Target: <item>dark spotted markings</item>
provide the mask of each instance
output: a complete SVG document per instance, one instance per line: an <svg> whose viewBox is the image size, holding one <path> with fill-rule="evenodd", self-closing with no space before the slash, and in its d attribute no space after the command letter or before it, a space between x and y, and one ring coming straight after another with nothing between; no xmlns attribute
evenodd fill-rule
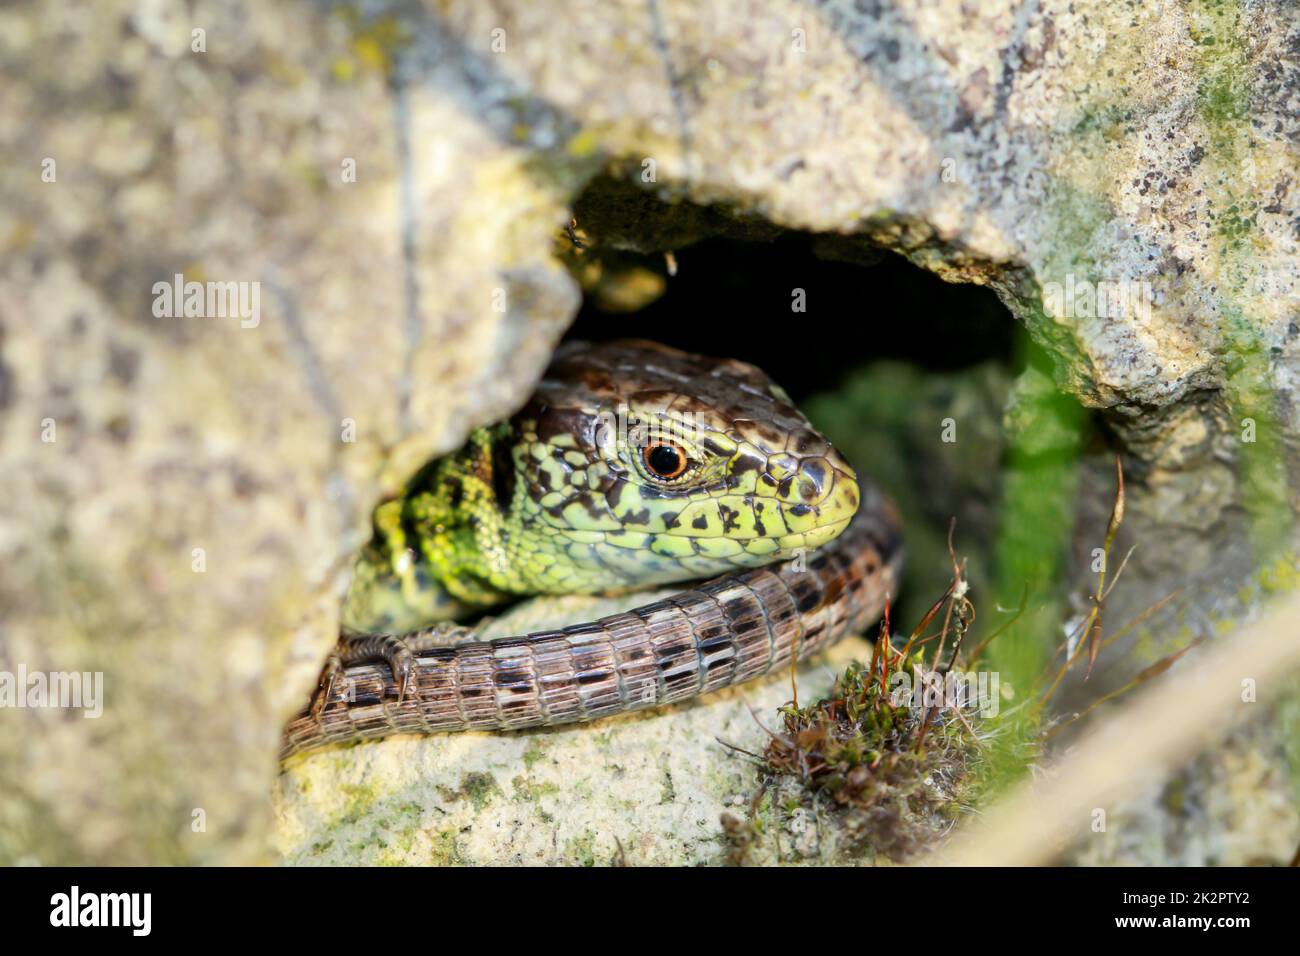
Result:
<svg viewBox="0 0 1300 956"><path fill-rule="evenodd" d="M724 534L728 534L738 526L739 511L731 508L724 504L719 503L718 510L723 522L723 530Z"/></svg>

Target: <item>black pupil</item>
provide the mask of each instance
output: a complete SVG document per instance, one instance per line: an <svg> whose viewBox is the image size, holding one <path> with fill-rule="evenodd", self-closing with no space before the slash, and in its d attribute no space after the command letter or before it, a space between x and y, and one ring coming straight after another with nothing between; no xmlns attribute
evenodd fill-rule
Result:
<svg viewBox="0 0 1300 956"><path fill-rule="evenodd" d="M681 451L671 446L661 444L653 447L648 452L646 460L651 470L661 477L672 475L681 469Z"/></svg>

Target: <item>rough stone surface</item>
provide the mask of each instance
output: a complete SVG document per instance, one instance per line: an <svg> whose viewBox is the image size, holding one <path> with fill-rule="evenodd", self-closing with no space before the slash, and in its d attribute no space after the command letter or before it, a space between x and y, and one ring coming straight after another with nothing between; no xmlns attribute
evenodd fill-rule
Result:
<svg viewBox="0 0 1300 956"><path fill-rule="evenodd" d="M552 250L583 185L602 170L668 201L714 208L674 234L630 237L656 249L726 230L719 220L870 238L953 280L991 284L1054 358L1061 383L1098 409L1134 465L1130 523L1148 544L1133 560L1141 582L1211 578L1233 590L1249 569L1247 528L1286 533L1298 450L1294 378L1300 370L1296 177L1300 114L1297 7L1275 3L929 0L688 2L495 3L402 1L348 4L97 3L94 17L51 3L0 10L0 567L0 664L105 672L106 713L96 721L58 711L5 711L0 739L0 859L54 862L239 861L266 859L279 724L304 696L336 624L338 590L373 503L421 461L522 400L578 302ZM329 856L328 841L408 858L487 859L494 826L576 805L539 792L564 768L582 765L590 791L634 803L663 797L662 742L672 741L673 796L651 827L590 831L566 818L550 848L529 836L536 858L611 858L610 834L626 833L629 858L703 859L708 821L727 794L745 789L737 763L712 741L783 698L770 687L659 716L552 734L383 744L305 760L280 780L278 852L297 860ZM153 285L179 272L191 280L260 282L261 320L155 317ZM1152 306L1098 319L1043 299L1050 282L1147 282ZM313 780L355 786L355 804L312 788ZM418 763L447 789L435 796L410 768ZM396 807L419 826L378 826ZM446 829L480 807L469 837ZM1244 417L1257 425L1259 443L1242 443ZM595 748L606 775L582 764ZM386 851L373 834L402 834Z"/></svg>
<svg viewBox="0 0 1300 956"><path fill-rule="evenodd" d="M1143 866L1160 860L1191 866L1288 866L1300 841L1300 814L1282 743L1260 733L1259 728L1243 728L1218 740L1214 746L1169 779L1147 787L1130 800L1108 811L1105 832L1091 832L1077 843L1069 858L1082 865ZM1271 723L1279 716L1272 712L1263 718Z"/></svg>
<svg viewBox="0 0 1300 956"><path fill-rule="evenodd" d="M529 168L546 149L505 143L470 110L475 82L430 47L420 83L398 96L389 77L399 40L390 21L367 21L299 3L276 7L97 4L93 17L52 3L0 10L0 175L5 202L0 203L0 567L0 656L4 669L103 671L106 702L98 721L57 711L4 710L1 738L0 859L57 862L235 861L263 856L279 726L300 702L335 632L340 585L377 497L421 459L457 445L470 424L502 416L526 396L578 302L576 286L550 256L552 237L565 220L565 190ZM260 282L260 319L155 317L153 283L185 279ZM205 26L207 53L190 52L193 26ZM356 182L342 181L346 159L356 159ZM43 159L53 159L54 182L41 181Z"/></svg>

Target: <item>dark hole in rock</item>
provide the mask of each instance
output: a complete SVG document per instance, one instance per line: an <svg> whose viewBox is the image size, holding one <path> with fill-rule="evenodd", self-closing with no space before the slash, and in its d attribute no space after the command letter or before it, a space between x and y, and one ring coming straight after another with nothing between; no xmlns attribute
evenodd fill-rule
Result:
<svg viewBox="0 0 1300 956"><path fill-rule="evenodd" d="M769 242L712 238L674 252L678 274L669 277L663 255L641 256L641 268L663 277L664 294L638 311L625 315L603 307L600 296L588 294L567 337L599 341L630 336L649 338L693 352L743 359L763 368L797 400L838 387L848 372L872 361L901 360L929 369L956 370L991 360L1012 361L1015 321L990 288L949 283L892 253L879 253L874 265L831 260L817 254L818 237L792 232ZM791 311L797 289L804 291L806 311Z"/></svg>
<svg viewBox="0 0 1300 956"><path fill-rule="evenodd" d="M1104 459L1105 438L1090 416L1055 389L1050 359L1027 343L1023 329L989 287L949 283L898 255L846 237L774 232L760 224L731 225L712 220L713 212L686 204L674 207L621 196L619 203L588 216L591 243L571 262L587 293L567 337L598 341L626 337L649 338L693 352L743 359L758 365L782 385L822 431L900 504L907 529L909 564L896 622L908 630L945 589L952 574L946 546L949 521L957 519L954 547L969 560L968 576L988 607L998 601L994 544L1002 530L1006 435L1014 382L1027 371L1061 408L1037 408L1030 431L1042 436L1047 470L1058 452L1072 463L1084 449ZM675 228L673 218L704 227L712 237L679 245L667 259L661 250L690 227ZM1063 528L1050 532L1064 566L1074 504L1061 498ZM1058 412L1073 422L1061 445L1054 434ZM792 311L795 290L803 290L807 311ZM613 252L601 240L612 234L621 248ZM643 236L624 216L645 224Z"/></svg>

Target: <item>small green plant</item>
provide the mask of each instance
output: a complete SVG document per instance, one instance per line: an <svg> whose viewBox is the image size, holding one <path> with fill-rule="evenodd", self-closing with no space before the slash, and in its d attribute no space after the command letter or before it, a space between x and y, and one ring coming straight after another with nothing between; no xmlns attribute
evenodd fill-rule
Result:
<svg viewBox="0 0 1300 956"><path fill-rule="evenodd" d="M834 814L835 853L856 857L867 848L890 859L901 861L950 829L965 803L973 764L983 746L981 724L969 685L956 681L962 646L974 615L964 574L966 565L953 557L953 582L901 647L891 643L888 607L870 663L854 663L838 676L830 696L806 707L795 701L781 709L782 730L772 734L761 759L763 787L751 805L751 824L747 827L734 817L723 820L734 863L742 861L763 834L756 810L765 803L782 815L797 839L808 818L818 821L823 813ZM925 632L941 619L935 633Z"/></svg>

